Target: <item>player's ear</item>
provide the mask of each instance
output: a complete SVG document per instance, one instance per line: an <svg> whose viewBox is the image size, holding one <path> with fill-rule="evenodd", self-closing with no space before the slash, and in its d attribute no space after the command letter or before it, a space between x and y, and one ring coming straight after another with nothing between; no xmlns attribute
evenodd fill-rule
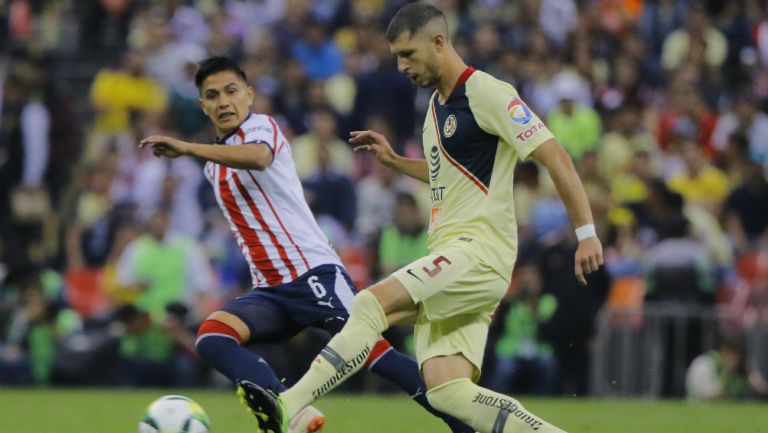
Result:
<svg viewBox="0 0 768 433"><path fill-rule="evenodd" d="M248 87L247 85L246 93L248 98L249 104L250 107L253 103L255 95L255 91L253 87L249 85Z"/></svg>
<svg viewBox="0 0 768 433"><path fill-rule="evenodd" d="M446 39L444 34L440 33L435 33L432 38L432 41L438 51L442 50L446 44Z"/></svg>
<svg viewBox="0 0 768 433"><path fill-rule="evenodd" d="M206 116L208 116L208 114L207 112L204 104L202 98L198 98L198 104L201 109Z"/></svg>

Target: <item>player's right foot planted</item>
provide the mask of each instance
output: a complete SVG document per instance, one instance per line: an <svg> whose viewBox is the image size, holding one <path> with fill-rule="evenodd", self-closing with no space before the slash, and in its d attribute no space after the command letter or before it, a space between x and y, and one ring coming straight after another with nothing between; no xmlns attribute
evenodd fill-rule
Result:
<svg viewBox="0 0 768 433"><path fill-rule="evenodd" d="M279 395L252 382L243 380L238 382L237 393L243 403L247 406L249 411L255 416L259 425L259 433L287 433L287 423L285 406L283 401Z"/></svg>

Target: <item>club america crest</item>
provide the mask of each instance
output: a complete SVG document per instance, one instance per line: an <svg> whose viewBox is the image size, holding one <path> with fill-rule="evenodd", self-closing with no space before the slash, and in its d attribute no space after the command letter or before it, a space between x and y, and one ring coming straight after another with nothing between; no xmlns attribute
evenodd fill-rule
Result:
<svg viewBox="0 0 768 433"><path fill-rule="evenodd" d="M457 126L457 119L455 115L451 113L446 119L443 129L443 133L446 138L451 137L455 133Z"/></svg>

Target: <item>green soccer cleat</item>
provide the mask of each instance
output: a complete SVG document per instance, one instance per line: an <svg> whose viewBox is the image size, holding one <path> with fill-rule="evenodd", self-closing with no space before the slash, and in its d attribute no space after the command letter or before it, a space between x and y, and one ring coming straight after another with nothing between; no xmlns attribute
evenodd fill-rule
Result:
<svg viewBox="0 0 768 433"><path fill-rule="evenodd" d="M259 425L258 433L287 433L288 422L285 404L278 394L264 388L250 381L243 380L238 382L237 393L241 401L256 418Z"/></svg>

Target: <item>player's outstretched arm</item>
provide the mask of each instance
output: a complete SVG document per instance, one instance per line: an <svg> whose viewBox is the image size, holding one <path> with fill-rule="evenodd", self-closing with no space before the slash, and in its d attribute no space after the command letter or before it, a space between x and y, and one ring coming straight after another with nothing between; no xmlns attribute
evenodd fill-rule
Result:
<svg viewBox="0 0 768 433"><path fill-rule="evenodd" d="M571 221L577 229L577 234L580 239L575 256L575 273L577 278L582 285L586 285L585 275L595 271L603 264L603 254L601 242L594 233L593 219L586 194L582 183L570 157L555 139L549 139L532 152L531 156L547 168L554 182L558 192L568 211Z"/></svg>
<svg viewBox="0 0 768 433"><path fill-rule="evenodd" d="M355 146L353 151L364 151L372 153L382 164L397 171L426 183L429 183L429 170L426 160L405 158L396 154L387 140L383 135L373 131L370 130L366 131L351 131L349 142Z"/></svg>
<svg viewBox="0 0 768 433"><path fill-rule="evenodd" d="M148 145L156 156L163 156L169 158L176 158L180 156L192 156L224 165L228 167L239 169L247 169L264 170L271 164L273 155L267 144L261 143L236 146L219 146L191 143L166 136L154 135L143 139L139 144L140 149Z"/></svg>

